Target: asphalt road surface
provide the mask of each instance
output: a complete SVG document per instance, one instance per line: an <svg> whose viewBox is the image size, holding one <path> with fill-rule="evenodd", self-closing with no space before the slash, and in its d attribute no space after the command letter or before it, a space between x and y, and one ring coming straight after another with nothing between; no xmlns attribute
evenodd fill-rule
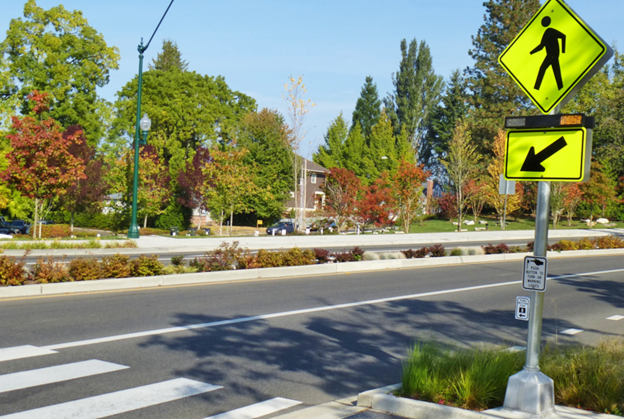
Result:
<svg viewBox="0 0 624 419"><path fill-rule="evenodd" d="M269 417L356 394L366 390L400 382L401 362L416 340L433 339L457 346L491 343L525 345L527 322L514 320L515 296L530 294L521 288L522 261L499 263L316 276L114 292L0 300L0 391L0 418L28 418L97 417L166 419L175 418L201 419L237 409L268 411ZM616 256L549 260L549 281L545 296L543 339L563 344L573 342L591 344L624 334L624 259Z"/></svg>

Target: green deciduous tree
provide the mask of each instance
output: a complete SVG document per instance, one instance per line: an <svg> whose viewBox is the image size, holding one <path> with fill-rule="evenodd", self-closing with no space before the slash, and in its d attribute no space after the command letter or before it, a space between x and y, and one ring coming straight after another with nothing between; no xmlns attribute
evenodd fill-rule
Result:
<svg viewBox="0 0 624 419"><path fill-rule="evenodd" d="M477 35L472 37L473 48L468 53L475 61L474 65L467 69L467 78L473 112L471 120L471 129L473 136L481 151L486 152L490 150L492 141L496 136L498 129L504 125L504 116L527 112L531 105L530 101L513 80L497 62L499 56L536 12L540 6L540 0L488 0L483 3L486 9L485 21L478 30Z"/></svg>
<svg viewBox="0 0 624 419"><path fill-rule="evenodd" d="M251 112L242 120L237 143L249 151L244 158L245 163L254 174L253 180L258 190L270 191L270 194L251 194L246 197L248 211L254 212L256 217L263 219L279 219L284 211L285 203L289 199L292 186L293 169L288 142L288 127L285 123L283 118L277 111L264 108L259 112Z"/></svg>
<svg viewBox="0 0 624 419"><path fill-rule="evenodd" d="M96 89L108 83L110 71L118 68L119 53L116 47L108 47L102 35L90 26L80 11L69 12L62 5L45 10L37 6L35 0L27 0L24 7L24 18L12 19L7 34L0 47L6 65L0 79L1 95L4 99L8 98L21 107L22 114L26 115L29 111L27 97L32 90L47 91L51 96L50 108L47 114L64 126L81 125L90 145L95 145L103 135L102 111L108 105L98 97Z"/></svg>
<svg viewBox="0 0 624 419"><path fill-rule="evenodd" d="M392 76L394 89L383 101L392 122L395 135L398 136L404 131L415 149L418 149L423 138L429 118L434 106L438 104L443 86L443 78L435 74L433 66L431 53L428 45L422 40L419 45L414 38L408 46L404 38L400 45L402 58L400 64L399 71Z"/></svg>
<svg viewBox="0 0 624 419"><path fill-rule="evenodd" d="M188 71L188 63L181 58L181 53L176 43L166 38L163 42L162 52L158 53L156 58L152 60L152 63L148 65L149 70L168 71L175 69L181 71Z"/></svg>
<svg viewBox="0 0 624 419"><path fill-rule="evenodd" d="M377 87L371 76L366 76L365 83L361 90L360 96L357 101L355 109L352 116L352 120L351 131L355 128L358 122L362 130L363 134L367 139L371 134L372 126L376 124L379 119L381 111L381 101L378 94Z"/></svg>
<svg viewBox="0 0 624 419"><path fill-rule="evenodd" d="M481 158L476 149L476 145L472 142L471 135L467 128L466 124L460 121L456 126L453 136L449 144L448 156L442 162L446 168L452 189L455 195L455 199L456 211L458 215L458 230L460 232L467 202L466 189L465 187L469 179L473 177L478 169L478 164Z"/></svg>
<svg viewBox="0 0 624 419"><path fill-rule="evenodd" d="M168 166L172 177L176 178L179 171L184 168L184 162L192 158L199 145L210 143L227 136L234 126L250 111L255 109L255 101L246 95L231 90L222 77L203 76L195 72L184 72L173 69L169 71L152 70L143 73L142 102L141 111L148 114L152 121L148 142L155 147L159 156ZM117 94L119 99L116 103L116 118L113 125L113 137L109 141L114 142L116 138L134 138L136 111L137 78L136 77Z"/></svg>

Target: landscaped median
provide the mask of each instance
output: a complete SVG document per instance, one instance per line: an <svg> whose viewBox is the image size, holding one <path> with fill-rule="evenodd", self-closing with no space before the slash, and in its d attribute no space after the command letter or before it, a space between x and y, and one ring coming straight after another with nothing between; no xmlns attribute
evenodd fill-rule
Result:
<svg viewBox="0 0 624 419"><path fill-rule="evenodd" d="M174 257L170 266L164 267L154 255L150 257L142 255L133 261L126 255L117 254L104 257L100 263L94 257L73 259L69 264L47 258L41 258L29 273L24 268L24 263L5 255L0 256L0 285L0 298L140 288L260 279L385 270L474 263L521 260L528 254L525 247L510 247L503 245L461 248L445 250L440 244L415 250L410 249L399 252L364 252L356 247L351 252L331 253L323 249L305 250L294 248L287 251L270 251L262 250L254 254L233 244L223 243L220 248L190 262L188 266L183 263L182 257ZM548 258L619 255L624 255L624 249L596 249L597 244L608 242L617 247L624 247L624 241L616 238L582 239L581 243L594 243L591 250L554 251L548 253ZM565 248L575 248L568 240Z"/></svg>

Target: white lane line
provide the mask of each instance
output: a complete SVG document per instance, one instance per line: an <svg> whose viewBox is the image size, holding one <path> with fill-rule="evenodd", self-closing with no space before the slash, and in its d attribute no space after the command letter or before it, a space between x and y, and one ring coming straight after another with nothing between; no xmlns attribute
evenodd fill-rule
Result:
<svg viewBox="0 0 624 419"><path fill-rule="evenodd" d="M620 315L613 315L615 316L611 316L605 319L608 319L606 320L618 321L624 319L624 316Z"/></svg>
<svg viewBox="0 0 624 419"><path fill-rule="evenodd" d="M47 348L43 348L37 347L30 345L22 345L24 346L9 347L0 349L0 362L18 359L31 357L52 354L56 353L58 352Z"/></svg>
<svg viewBox="0 0 624 419"><path fill-rule="evenodd" d="M211 391L216 390L222 387L183 378L179 378L162 382L87 398L7 415L1 418L11 419L97 419L119 414Z"/></svg>
<svg viewBox="0 0 624 419"><path fill-rule="evenodd" d="M326 306L261 315L182 326L145 331L77 341L45 346L44 349L55 350L123 340L200 329L222 326L253 321L262 320L305 314L369 305L412 299L471 291L519 284L523 281L512 281L508 282L429 292L370 300ZM571 277L578 277L612 273L619 272L624 272L624 268L623 269L611 270L572 274L549 277L548 279L559 279Z"/></svg>
<svg viewBox="0 0 624 419"><path fill-rule="evenodd" d="M511 285L520 283L523 281L514 281L502 283L492 284L455 289L422 293L348 303L304 309L260 315L190 325L145 331L92 339L45 346L44 348L49 349L56 350L81 346L104 343L121 340L173 333L228 325L260 320L264 320L289 316L334 310L396 301L463 292Z"/></svg>
<svg viewBox="0 0 624 419"><path fill-rule="evenodd" d="M284 398L277 397L272 399L261 402L244 407L206 418L204 419L255 419L267 415L301 404L303 402Z"/></svg>
<svg viewBox="0 0 624 419"><path fill-rule="evenodd" d="M50 367L20 372L2 375L0 377L0 393L42 385L60 382L73 379L122 370L130 367L117 364L96 360L88 360L86 361L78 362Z"/></svg>
<svg viewBox="0 0 624 419"><path fill-rule="evenodd" d="M560 332L561 334L570 335L575 335L584 331L580 329L570 328L571 329L567 329Z"/></svg>

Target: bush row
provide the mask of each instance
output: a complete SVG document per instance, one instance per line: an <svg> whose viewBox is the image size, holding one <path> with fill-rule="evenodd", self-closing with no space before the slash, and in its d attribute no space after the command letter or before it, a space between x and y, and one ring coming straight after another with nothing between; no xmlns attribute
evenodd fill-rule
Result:
<svg viewBox="0 0 624 419"><path fill-rule="evenodd" d="M8 242L0 245L0 249L9 250L29 250L62 249L88 249L111 248L136 248L137 246L136 242L129 240L117 242L109 242L104 245L98 240L90 240L86 242L76 242L78 243L55 241L48 243L41 241L35 241L22 243L16 242Z"/></svg>
<svg viewBox="0 0 624 419"><path fill-rule="evenodd" d="M261 249L254 255L246 248L240 248L238 241L230 244L224 242L214 251L192 260L187 268L184 264L182 256L173 257L171 266L165 268L156 255L149 256L141 255L138 259L130 260L129 256L120 254L104 257L100 263L94 258L77 258L67 264L62 261L55 261L51 258L40 258L30 272L26 270L24 260L28 252L18 261L14 257L0 256L0 285L7 286L21 285L25 283L50 283L92 280L106 278L138 277L178 273L224 271L228 270L311 265L335 262L349 262L363 260L364 252L361 248L355 247L350 251L333 253L325 249L302 250L296 247L286 251L272 251ZM578 241L563 240L548 248L556 251L586 249L624 248L624 240L613 236L607 236L594 239L585 238ZM402 255L406 258L441 257L446 255L445 249L440 243L431 246L401 251ZM509 253L523 251L532 251L534 243L530 242L525 249L517 246L510 247L504 244L482 246L484 253L489 254ZM449 255L461 255L461 249L453 249Z"/></svg>
<svg viewBox="0 0 624 419"><path fill-rule="evenodd" d="M159 260L157 255L147 256L143 255L132 261L128 255L116 254L111 256L104 257L101 262L94 258L78 258L71 261L67 264L62 261L56 261L51 257L38 259L31 271L24 270L24 257L18 261L15 257L0 256L0 285L11 286L22 285L26 283L35 283L40 284L66 282L94 280L108 278L118 278L151 276L163 274L164 266Z"/></svg>

